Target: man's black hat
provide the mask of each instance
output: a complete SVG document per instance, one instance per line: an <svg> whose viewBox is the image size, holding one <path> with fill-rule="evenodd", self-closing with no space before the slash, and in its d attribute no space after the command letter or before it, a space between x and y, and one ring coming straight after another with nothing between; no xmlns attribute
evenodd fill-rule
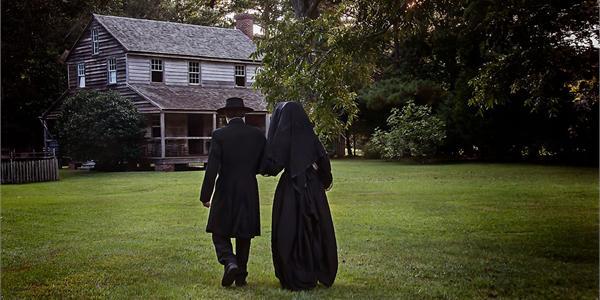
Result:
<svg viewBox="0 0 600 300"><path fill-rule="evenodd" d="M245 106L244 105L243 99L235 97L230 98L226 99L226 103L225 107L224 107L217 109L217 113L222 114L223 114L227 111L240 111L245 113L253 111L253 109Z"/></svg>

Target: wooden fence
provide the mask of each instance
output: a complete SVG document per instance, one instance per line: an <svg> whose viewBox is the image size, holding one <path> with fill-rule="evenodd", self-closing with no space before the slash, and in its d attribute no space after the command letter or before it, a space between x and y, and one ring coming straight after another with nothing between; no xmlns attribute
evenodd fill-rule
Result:
<svg viewBox="0 0 600 300"><path fill-rule="evenodd" d="M12 155L9 157L2 157L1 164L1 184L14 183L24 183L50 181L54 181L59 180L58 167L58 159L54 156L48 156L44 154L41 155L20 157L16 157Z"/></svg>

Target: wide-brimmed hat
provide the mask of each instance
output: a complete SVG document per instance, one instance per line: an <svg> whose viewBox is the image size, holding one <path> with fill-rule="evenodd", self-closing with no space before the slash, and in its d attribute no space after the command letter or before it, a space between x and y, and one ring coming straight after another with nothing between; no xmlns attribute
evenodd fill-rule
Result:
<svg viewBox="0 0 600 300"><path fill-rule="evenodd" d="M253 109L245 106L244 105L243 99L237 97L234 97L226 99L226 104L224 107L217 109L217 113L222 114L226 112L227 111L240 111L244 112L244 113L253 111Z"/></svg>

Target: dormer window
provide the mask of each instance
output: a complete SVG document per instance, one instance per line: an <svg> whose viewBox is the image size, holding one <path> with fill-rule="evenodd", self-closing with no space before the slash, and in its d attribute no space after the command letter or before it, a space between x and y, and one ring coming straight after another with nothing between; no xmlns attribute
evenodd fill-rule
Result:
<svg viewBox="0 0 600 300"><path fill-rule="evenodd" d="M80 88L84 88L85 86L85 65L84 63L80 63L78 64L77 65L77 69L78 87Z"/></svg>
<svg viewBox="0 0 600 300"><path fill-rule="evenodd" d="M92 40L92 52L94 55L99 53L99 37L98 30L97 28L93 28L91 32Z"/></svg>
<svg viewBox="0 0 600 300"><path fill-rule="evenodd" d="M158 59L152 59L151 62L151 81L154 82L163 82L163 64L162 60Z"/></svg>
<svg viewBox="0 0 600 300"><path fill-rule="evenodd" d="M116 58L110 58L107 60L107 64L108 84L116 84L117 82L117 69Z"/></svg>
<svg viewBox="0 0 600 300"><path fill-rule="evenodd" d="M194 62L190 61L189 63L188 61L188 76L189 84L194 85L196 85L200 84L200 63L198 62Z"/></svg>
<svg viewBox="0 0 600 300"><path fill-rule="evenodd" d="M235 68L235 85L238 86L246 86L246 73L245 66L243 65L236 65Z"/></svg>

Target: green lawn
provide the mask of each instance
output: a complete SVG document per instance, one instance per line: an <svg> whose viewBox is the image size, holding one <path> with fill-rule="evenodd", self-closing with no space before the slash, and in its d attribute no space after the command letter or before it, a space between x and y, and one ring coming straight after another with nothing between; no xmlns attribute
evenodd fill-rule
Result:
<svg viewBox="0 0 600 300"><path fill-rule="evenodd" d="M151 172L107 173L64 171L60 182L2 186L1 237L1 284L3 296L7 298L39 297L188 298L309 298L317 297L355 298L596 298L598 294L598 170L594 168L489 164L412 165L373 161L334 161L334 189L328 194L336 228L340 264L337 280L332 288L318 288L310 292L294 293L281 290L273 273L270 250L270 209L276 178L260 178L263 236L254 239L251 252L249 286L242 288L220 288L222 267L217 263L210 237L204 230L208 213L197 200L203 172Z"/></svg>

